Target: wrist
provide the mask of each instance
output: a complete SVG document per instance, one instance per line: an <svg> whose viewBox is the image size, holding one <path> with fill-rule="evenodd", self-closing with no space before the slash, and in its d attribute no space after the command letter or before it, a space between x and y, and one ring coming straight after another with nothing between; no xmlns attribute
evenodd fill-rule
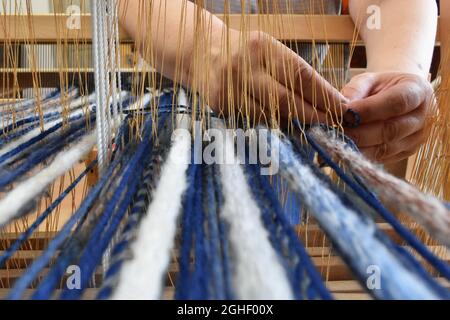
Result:
<svg viewBox="0 0 450 320"><path fill-rule="evenodd" d="M413 60L409 59L403 55L397 59L392 59L376 60L373 59L368 61L367 72L376 73L391 72L395 72L411 74L417 75L426 79L428 79L429 73L429 66Z"/></svg>

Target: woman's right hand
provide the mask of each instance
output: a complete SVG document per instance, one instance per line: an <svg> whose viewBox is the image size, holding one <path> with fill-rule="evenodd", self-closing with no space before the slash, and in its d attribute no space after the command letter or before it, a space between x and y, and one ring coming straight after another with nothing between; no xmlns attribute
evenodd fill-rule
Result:
<svg viewBox="0 0 450 320"><path fill-rule="evenodd" d="M230 31L228 46L228 54L223 48L227 48L227 43L219 40L212 48L211 53L212 59L210 63L213 67L212 76L203 86L205 92L200 91L214 111L226 116L249 116L257 121L275 120L279 123L291 119L297 119L306 124L319 123L328 123L337 119L342 119L342 115L346 112L345 108L346 98L320 75L304 60L293 51L272 37L262 32L250 32L244 38L238 31Z"/></svg>

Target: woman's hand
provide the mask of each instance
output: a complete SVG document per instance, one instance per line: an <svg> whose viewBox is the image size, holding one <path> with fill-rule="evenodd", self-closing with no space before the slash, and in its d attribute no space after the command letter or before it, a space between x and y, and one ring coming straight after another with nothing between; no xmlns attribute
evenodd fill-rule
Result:
<svg viewBox="0 0 450 320"><path fill-rule="evenodd" d="M367 73L354 77L348 85L343 89L342 94L351 101L346 107L351 110L347 112L343 119L348 123L346 132L357 144L365 155L372 160L386 164L400 161L414 154L426 138L426 120L429 108L433 100L433 90L429 82L424 78L418 75L396 72L381 72L377 73Z"/></svg>
<svg viewBox="0 0 450 320"><path fill-rule="evenodd" d="M209 104L215 111L225 115L249 115L258 122L270 119L283 122L288 119L297 119L306 124L317 123L330 123L331 119L342 118L343 113L342 106L346 100L341 93L337 90L315 71L310 65L294 52L267 34L260 32L251 32L243 37L241 33L232 30L228 42L230 50L229 59L223 51L228 46L222 41L217 41L216 49L211 50L213 54L214 78L206 84L207 92L203 93L206 97Z"/></svg>

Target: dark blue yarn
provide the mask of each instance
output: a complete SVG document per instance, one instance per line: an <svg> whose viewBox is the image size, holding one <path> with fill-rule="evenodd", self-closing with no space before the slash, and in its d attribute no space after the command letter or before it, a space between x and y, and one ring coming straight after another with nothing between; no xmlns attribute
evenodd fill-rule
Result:
<svg viewBox="0 0 450 320"><path fill-rule="evenodd" d="M159 160L163 158L166 153L166 146L168 145L169 135L168 126L163 123L168 121L164 119L157 129L161 131L158 133L159 141L159 146L153 149L152 161L144 171L143 178L133 201L132 207L126 223L122 231L119 240L112 249L109 269L105 272L103 284L96 298L100 300L108 299L113 292L116 283L117 277L126 259L123 255L124 251L128 249L138 228L141 218L145 213L152 198L150 192L159 177L155 173L154 166L158 164Z"/></svg>
<svg viewBox="0 0 450 320"><path fill-rule="evenodd" d="M314 299L319 298L331 301L332 297L321 277L301 242L284 214L279 200L275 194L268 177L260 174L261 167L258 165L248 165L246 166L251 175L251 182L254 187L252 189L253 193L258 200L263 216L263 221L270 234L273 244L280 257L284 259L282 245L284 239L277 236L276 227L281 228L280 234L285 236L288 240L288 246L289 252L288 257L292 259L294 255L298 258L288 273L294 293L296 299ZM307 287L307 291L302 290L302 283L310 283ZM272 211L270 212L267 206L261 205L266 202ZM304 280L304 275L309 278ZM287 265L285 261L284 265Z"/></svg>
<svg viewBox="0 0 450 320"><path fill-rule="evenodd" d="M19 120L14 123L9 125L3 129L3 132L8 132L16 129L24 125L40 121L40 116L31 116L26 118ZM61 114L58 112L54 112L50 113L44 114L42 118L46 120Z"/></svg>
<svg viewBox="0 0 450 320"><path fill-rule="evenodd" d="M81 271L84 276L82 278L82 290L72 290L66 289L61 296L61 299L78 299L89 281L90 277L94 272L110 242L116 232L128 209L139 184L139 179L142 175L145 165L152 161L150 156L145 162L144 158L146 155L151 154L153 146L151 137L152 133L151 125L152 121L150 117L146 125L147 134L144 136L143 141L139 146L134 156L130 162L129 169L125 171L123 179L125 183L116 190L117 200L120 200L119 196L124 192L119 190L128 187L124 196L118 207L114 216L113 215L116 206L114 196L113 201L109 202L104 214L101 219L97 224L96 230L94 230L83 254L80 259L79 264ZM107 228L108 220L110 222Z"/></svg>
<svg viewBox="0 0 450 320"><path fill-rule="evenodd" d="M67 196L96 165L97 161L94 161L78 176L68 188L64 190L54 202L42 213L24 233L21 233L20 237L8 248L0 258L0 268L3 267L5 262L12 257L12 256L21 246L33 233L45 220L61 203Z"/></svg>
<svg viewBox="0 0 450 320"><path fill-rule="evenodd" d="M213 175L214 173L214 166L207 166L205 169L206 176L204 195L204 207L206 211L207 218L209 244L208 245L208 265L211 272L209 294L211 299L218 300L228 299L227 294L224 276L224 271L222 259L222 247L220 239L219 227L218 210L219 208L215 193L216 192L215 188Z"/></svg>
<svg viewBox="0 0 450 320"><path fill-rule="evenodd" d="M201 165L190 164L187 177L189 185L185 194L183 204L182 231L181 238L182 242L179 260L179 272L176 284L175 299L178 300L184 300L189 299L192 280L191 270L190 266L192 246L193 245L194 227L193 228L194 220L194 205L196 193L194 191L196 181L197 173Z"/></svg>
<svg viewBox="0 0 450 320"><path fill-rule="evenodd" d="M151 167L144 176L144 180L139 190L143 190L145 192L139 192L134 200L134 204L122 233L121 239L114 247L111 253L111 264L105 275L103 285L98 294L96 299L103 300L109 298L113 292L114 287L106 284L109 280L117 276L123 265L125 259L119 259L120 255L129 247L131 240L124 236L135 230L136 230L139 224L140 219L140 215L144 213L148 204L149 196L147 195L147 191L150 187L149 183L152 178L153 170Z"/></svg>
<svg viewBox="0 0 450 320"><path fill-rule="evenodd" d="M378 212L383 219L388 222L401 237L438 271L444 277L448 280L450 280L450 267L436 256L424 245L405 227L400 223L390 211L386 209L382 203L370 192L359 184L354 182L331 158L318 144L311 136L309 133L307 133L308 141L312 147L316 150L319 155L338 175L348 186L371 207Z"/></svg>
<svg viewBox="0 0 450 320"><path fill-rule="evenodd" d="M398 256L405 267L410 270L416 273L427 285L434 290L437 295L444 298L448 295L448 291L444 288L431 277L409 252L402 250L403 255ZM340 199L346 206L355 212L364 220L371 220L366 216L361 211L345 193L334 185L330 178L324 175L309 159L306 154L298 150L303 162L304 162L312 169L316 176L326 184ZM378 229L377 228L375 235L386 247L392 251L399 253L399 247L394 244L387 236ZM353 266L352 261L352 257L341 255L349 265L352 270L358 275L359 280L365 283L365 277L360 278L357 271ZM372 290L368 290L369 293L379 298L384 296L379 296L382 292L376 292ZM335 244L336 249L341 252L339 246ZM334 243L333 239L330 240Z"/></svg>
<svg viewBox="0 0 450 320"><path fill-rule="evenodd" d="M75 141L86 133L84 129L87 123L83 120L76 124L74 124L66 131L54 138L49 144L44 146L40 149L29 156L25 162L20 164L18 167L11 171L8 171L0 177L0 189L8 185L25 174L37 165L41 163L60 150L66 146L67 144Z"/></svg>
<svg viewBox="0 0 450 320"><path fill-rule="evenodd" d="M13 103L12 104L10 103L2 105L0 107L13 107L14 111L24 111L28 109L35 108L36 108L36 99L32 98L25 101ZM59 98L60 100L60 93L61 93L59 89L57 89L53 91L42 97L41 98L41 104L45 104L51 101L55 101ZM4 111L3 113L8 113L8 111ZM70 91L74 90L74 88L71 88ZM19 104L24 104L20 107Z"/></svg>
<svg viewBox="0 0 450 320"><path fill-rule="evenodd" d="M0 164L23 151L30 146L36 143L41 141L45 138L51 134L55 132L63 126L63 122L61 120L61 123L59 123L26 142L20 145L16 148L5 154L0 157ZM70 121L75 121L80 119L85 116L81 115L80 115L70 119Z"/></svg>
<svg viewBox="0 0 450 320"><path fill-rule="evenodd" d="M209 294L208 285L210 281L210 272L207 263L207 252L209 248L208 242L205 235L204 224L205 226L205 215L202 198L205 196L203 182L204 165L202 165L197 169L194 191L195 195L194 202L193 218L194 228L194 268L192 272L192 284L190 288L190 294L189 299L196 300L201 300L212 299Z"/></svg>
<svg viewBox="0 0 450 320"><path fill-rule="evenodd" d="M52 293L56 285L65 272L67 267L72 261L83 249L84 243L83 239L79 237L80 231L84 224L85 219L87 219L87 215L85 215L78 224L71 237L64 245L62 252L52 267L44 280L40 284L33 296L33 299L40 300L48 299ZM121 166L129 162L129 157L126 156L126 151L130 149L128 145L127 148L122 156L120 160ZM120 173L109 177L112 180L119 179ZM102 187L105 188L107 184Z"/></svg>
<svg viewBox="0 0 450 320"><path fill-rule="evenodd" d="M31 124L25 128L20 130L15 131L17 132L7 133L9 134L2 138L0 138L0 147L18 138L23 136L33 130L40 126L40 122L36 122ZM46 119L48 121L53 121L58 119L62 116L58 113L58 114L51 116Z"/></svg>
<svg viewBox="0 0 450 320"><path fill-rule="evenodd" d="M149 118L145 125L146 135L144 138L144 143L141 143L134 157L135 160L131 160L125 174L129 175L130 171L135 168L130 179L131 183L118 208L115 216L111 218L115 204L120 199L121 193L116 192L101 218L96 224L95 229L90 237L89 243L84 245L85 241L74 241L69 247L64 257L60 258L52 269L41 287L40 292L35 294L34 299L44 299L50 294L58 280L63 274L65 268L72 260L75 256L85 248L84 252L79 263L83 273L82 284L82 290L71 291L67 290L61 295L61 299L76 299L81 295L88 283L90 277L85 275L93 274L97 265L124 216L138 185L140 174L144 167L145 162L137 159L140 154L144 155L151 152L152 145L148 145L151 140L151 118ZM127 121L130 117L128 114L115 143L119 147L123 138L125 144L129 142L129 129ZM120 268L121 264L119 263L112 268L112 272L118 272ZM110 223L107 231L103 231L106 223L108 223L108 219L113 219ZM103 294L111 294L111 288L107 288ZM162 125L167 117L163 116L160 120L160 125ZM103 240L98 239L102 230L104 233ZM118 188L125 188L124 184ZM99 245L97 241L103 241ZM128 179L122 178L123 182ZM149 150L144 148L149 146ZM118 149L113 153L113 159L115 153ZM137 161L137 165L132 162ZM133 100L129 100L129 104ZM130 153L125 151L124 153Z"/></svg>
<svg viewBox="0 0 450 320"><path fill-rule="evenodd" d="M146 153L146 151L151 151L151 118L146 123L146 133L135 154L128 163L122 176L121 181L107 205L103 214L97 222L83 253L78 263L80 268L82 277L81 282L82 290L72 290L66 289L61 296L62 299L77 299L83 292L87 285L111 239L116 231L131 201L139 180L138 178L142 172L145 163L142 158ZM75 250L69 250L67 255L58 260L54 267L50 271L48 275L33 295L33 299L46 299L50 296L54 289L55 285L63 274L65 269L70 262ZM117 210L117 215L113 215Z"/></svg>
<svg viewBox="0 0 450 320"><path fill-rule="evenodd" d="M301 293L295 283L293 271L289 267L287 262L283 254L283 242L282 235L277 230L277 226L275 223L273 207L268 208L268 201L267 196L262 189L261 183L259 181L261 174L257 170L262 168L260 166L248 164L246 167L247 179L250 184L251 182L251 191L260 209L262 221L269 235L269 239L273 248L277 252L280 264L282 265L292 286L297 299L301 299ZM277 209L282 210L279 202ZM271 193L275 192L272 187ZM273 193L272 196L276 196Z"/></svg>
<svg viewBox="0 0 450 320"><path fill-rule="evenodd" d="M122 162L123 158L120 157L114 160L101 178L88 195L74 215L71 216L71 217L61 230L50 243L42 255L34 261L32 265L27 269L20 279L17 280L13 288L8 295L8 299L15 300L19 299L23 296L24 292L39 274L43 268L45 268L56 252L71 234L74 227L84 218L95 203L103 188L108 182L113 173L118 166Z"/></svg>

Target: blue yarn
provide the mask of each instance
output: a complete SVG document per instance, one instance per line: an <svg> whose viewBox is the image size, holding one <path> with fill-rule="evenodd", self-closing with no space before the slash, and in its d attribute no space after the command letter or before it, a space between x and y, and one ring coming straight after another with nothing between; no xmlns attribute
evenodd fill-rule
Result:
<svg viewBox="0 0 450 320"><path fill-rule="evenodd" d="M54 202L41 214L25 232L20 235L18 239L8 248L0 258L0 269L6 261L12 257L12 256L21 246L33 233L45 220L61 203L67 196L96 165L97 161L94 161L78 176L68 188L64 190Z"/></svg>
<svg viewBox="0 0 450 320"><path fill-rule="evenodd" d="M126 224L122 231L121 238L117 244L116 244L111 253L111 264L105 275L103 285L98 294L96 299L103 300L109 298L113 292L114 287L110 282L110 280L117 276L122 267L125 260L121 255L129 246L131 241L129 235L137 229L140 219L140 215L144 214L149 202L149 196L147 192L152 181L153 167L151 164L144 174L144 179L134 200L134 204L129 216Z"/></svg>
<svg viewBox="0 0 450 320"><path fill-rule="evenodd" d="M232 288L231 275L232 265L232 261L229 252L230 252L228 240L229 229L229 225L219 216L218 218L219 222L218 226L219 232L219 237L222 248L221 255L224 283L225 287L226 299L231 300L235 298ZM213 165L213 181L218 211L223 207L224 201L222 189L222 185L219 178L220 174L217 165Z"/></svg>
<svg viewBox="0 0 450 320"><path fill-rule="evenodd" d="M29 156L25 162L21 163L18 167L11 171L8 171L0 177L0 188L3 188L22 176L33 168L37 165L41 163L52 155L60 150L69 143L73 142L75 141L86 133L84 128L86 124L84 120L76 124L73 124L69 130L65 131L60 135L56 136L49 144L44 146L40 149Z"/></svg>
<svg viewBox="0 0 450 320"><path fill-rule="evenodd" d="M66 288L62 294L60 299L76 299L82 294L97 265L108 245L124 215L131 201L131 199L137 187L138 178L143 169L143 164L142 157L149 148L151 140L151 119L146 121L146 133L133 158L129 161L123 174L119 185L115 191L103 214L97 222L78 263L82 275L81 284L82 290L70 290ZM65 269L72 259L75 250L71 250L61 259L59 259L46 278L38 288L33 296L33 299L46 299L50 296L54 289L55 285L63 274ZM117 216L113 216L117 205Z"/></svg>
<svg viewBox="0 0 450 320"><path fill-rule="evenodd" d="M55 132L63 126L63 122L61 120L61 122L48 129L37 136L22 144L5 154L0 157L0 164L23 151L30 146L36 143L41 141L45 138L51 134ZM80 119L85 116L81 115L77 116L73 117L69 120L71 121L75 121Z"/></svg>
<svg viewBox="0 0 450 320"><path fill-rule="evenodd" d="M208 289L208 284L210 281L211 274L207 265L207 252L209 248L208 242L206 238L204 227L205 221L205 215L202 198L205 196L203 182L204 165L200 165L196 173L195 185L193 190L195 194L194 201L193 216L194 230L194 268L192 272L192 283L190 289L189 299L196 300L202 300L211 299Z"/></svg>
<svg viewBox="0 0 450 320"><path fill-rule="evenodd" d="M156 178L153 171L153 164L149 164L149 167L145 170L143 179L133 202L134 204L132 208L127 221L121 233L119 241L112 250L109 269L105 272L103 284L96 298L100 300L107 299L111 296L116 285L117 278L126 258L122 253L129 248L133 236L137 231L141 217L145 212L148 205L151 199L151 196L148 192ZM160 148L163 150L161 154L165 154L165 147L161 148L161 143L165 146L168 145L170 135L167 129L166 121L167 115L163 115L157 129L163 128L158 134L160 142L160 146L155 148L152 153L161 152ZM127 116L127 118L137 113L131 111ZM145 113L144 111L143 115L151 115L151 113ZM161 156L159 155L155 155L155 160ZM166 144L161 142L165 140ZM128 101L132 101L131 97ZM158 110L158 114L160 114L160 110Z"/></svg>
<svg viewBox="0 0 450 320"><path fill-rule="evenodd" d="M251 191L260 209L262 221L269 234L269 239L273 248L274 248L278 255L279 261L284 268L291 284L295 282L293 272L289 267L287 262L284 258L283 251L282 235L277 231L277 226L274 222L274 207L269 208L267 195L263 191L259 180L261 175L255 170L261 169L261 166L247 164L246 167L248 181L252 186ZM295 296L300 300L301 294L297 286L293 286ZM277 209L281 209L279 202ZM272 188L272 194L274 191ZM274 194L270 195L274 197Z"/></svg>
<svg viewBox="0 0 450 320"><path fill-rule="evenodd" d="M294 264L289 272L291 283L296 299L314 299L319 298L327 300L331 300L332 296L322 280L320 275L310 258L303 245L293 230L291 225L284 215L281 205L267 177L260 174L260 165L246 165L251 174L251 181L253 185L258 184L252 190L257 199L263 214L263 220L272 238L272 244L279 242L274 246L280 257L283 257L282 243L288 241L289 258L297 257L295 262L289 264ZM277 231L275 230L278 226L280 235L287 238L283 241L282 237L276 235ZM307 283L307 292L304 292L302 283ZM267 203L272 211L270 212L267 206L263 206L262 203ZM302 280L306 274L309 279ZM261 190L258 193L257 189Z"/></svg>
<svg viewBox="0 0 450 320"><path fill-rule="evenodd" d="M213 179L214 170L214 166L208 166L205 168L206 178L206 184L203 197L204 197L204 208L206 208L209 242L208 249L208 263L211 275L210 278L210 297L215 300L222 300L227 299L227 295L224 275L224 271L222 259L222 251L219 232L218 205L215 193L214 177Z"/></svg>
<svg viewBox="0 0 450 320"><path fill-rule="evenodd" d="M8 126L3 129L3 132L9 132L14 130L24 125L29 124L40 121L40 116L31 116L17 121L13 124L8 125ZM58 112L51 112L53 113L44 114L42 118L45 120L47 120L54 117L58 115L59 117L60 113Z"/></svg>
<svg viewBox="0 0 450 320"><path fill-rule="evenodd" d="M42 255L34 261L32 265L27 269L20 279L17 280L13 288L8 295L8 299L15 300L19 299L23 296L24 292L39 274L43 268L45 268L56 252L71 234L73 229L88 213L95 203L103 188L107 183L115 170L122 162L123 158L121 157L114 160L114 161L105 172L99 181L90 192L77 211L68 221L61 230L50 243Z"/></svg>
<svg viewBox="0 0 450 320"><path fill-rule="evenodd" d="M0 112L0 119L4 116L10 114L12 113L10 112L22 112L33 107L35 107L35 99L29 99L29 100L17 103L9 104L4 104L0 105L1 108L5 108L9 107L14 109L10 111L4 111ZM55 90L46 96L42 99L41 103L46 103L57 98L60 93L60 91L59 90ZM23 105L19 107L20 103L21 104Z"/></svg>
<svg viewBox="0 0 450 320"><path fill-rule="evenodd" d="M189 168L187 177L189 185L185 194L183 203L182 232L181 236L182 242L179 260L179 271L175 295L175 300L184 300L189 299L189 295L192 281L192 277L190 267L191 254L194 231L193 223L195 194L194 190L197 175L200 165L191 164Z"/></svg>
<svg viewBox="0 0 450 320"><path fill-rule="evenodd" d="M320 184L315 184L317 178L314 172L309 170L303 160L298 158L293 151L290 144L279 141L279 158L281 170L291 182L291 186L301 197L332 241L352 270L356 273L361 281L367 277L366 270L367 266L380 263L380 267L385 268L380 276L383 283L381 290L373 290L369 292L378 298L388 299L405 298L411 299L416 298L432 298L439 297L433 288L426 282L419 281L402 285L394 275L398 263L392 254L387 254L386 250L393 251L385 243L389 240L381 241L380 234L376 232L377 228L373 221L354 211L343 203L338 195L333 194L332 190ZM385 259L381 260L375 255L378 251ZM302 175L297 172L295 168L302 170ZM359 240L355 236L362 237L365 232L364 238ZM305 179L305 184L299 182ZM404 269L409 268L403 264ZM308 185L308 191L304 188ZM417 272L413 276L419 276ZM329 197L324 197L325 193ZM277 138L270 136L271 139Z"/></svg>
<svg viewBox="0 0 450 320"><path fill-rule="evenodd" d="M409 267L409 269L416 271L418 275L428 283L443 299L450 300L450 290L446 288L439 283L434 279L433 279L424 267L409 251L402 247L397 245L393 245L393 249L399 254L399 257L405 265Z"/></svg>
<svg viewBox="0 0 450 320"><path fill-rule="evenodd" d="M404 266L413 271L426 283L435 291L437 295L444 297L448 296L448 291L433 279L410 253L394 244L387 236L378 229L377 228L375 235L385 246L391 250L401 254L399 257ZM298 150L300 156L304 162L308 164L318 178L324 182L341 200L344 204L359 215L364 220L371 220L366 216L361 211L345 193L334 185L332 181L319 170L310 160L302 150ZM353 270L353 266L350 257L347 260ZM374 292L370 291L368 292L374 295ZM360 280L364 282L364 279Z"/></svg>
<svg viewBox="0 0 450 320"><path fill-rule="evenodd" d="M118 206L116 214L113 217L115 206L114 195L112 200L108 205L103 216L97 224L96 230L94 230L84 252L79 261L79 265L83 275L85 275L82 279L82 290L73 290L65 289L61 296L61 299L78 299L86 286L90 277L94 272L110 242L117 230L132 201L133 197L135 193L146 162L143 157L152 152L152 138L151 140L152 131L151 127L152 121L150 118L147 122L147 133L143 139L144 141L139 145L135 155L131 160L128 171L125 171L123 178L124 182L123 186L120 186L116 192L117 197L123 193L120 188L124 189L127 182L128 188L121 202ZM105 229L109 220L111 220L106 230Z"/></svg>
<svg viewBox="0 0 450 320"><path fill-rule="evenodd" d="M25 128L20 130L18 130L15 132L9 133L4 137L0 138L0 147L5 145L18 138L23 136L40 126L40 122L34 122ZM60 114L58 112L58 114L50 116L45 120L49 121L53 121L56 120L60 118Z"/></svg>
<svg viewBox="0 0 450 320"><path fill-rule="evenodd" d="M319 155L338 175L355 193L382 216L384 220L388 222L398 234L441 274L444 277L448 280L450 280L450 268L446 263L442 261L435 255L424 245L405 227L400 223L390 211L386 209L382 203L369 191L353 181L331 158L318 144L311 135L307 132L308 143L316 150Z"/></svg>
<svg viewBox="0 0 450 320"><path fill-rule="evenodd" d="M66 268L75 256L81 252L83 248L83 240L74 235L78 235L84 223L84 219L88 217L85 215L79 223L77 227L72 234L72 236L64 247L61 254L49 272L46 277L41 283L33 295L33 299L40 299L38 300L48 299L53 291L56 284L65 272ZM126 156L127 152L130 148L128 145L125 151L121 158L117 159L122 165L129 162L129 158ZM118 175L108 178L113 180L117 178L121 174L116 174ZM103 184L103 188L107 187Z"/></svg>

